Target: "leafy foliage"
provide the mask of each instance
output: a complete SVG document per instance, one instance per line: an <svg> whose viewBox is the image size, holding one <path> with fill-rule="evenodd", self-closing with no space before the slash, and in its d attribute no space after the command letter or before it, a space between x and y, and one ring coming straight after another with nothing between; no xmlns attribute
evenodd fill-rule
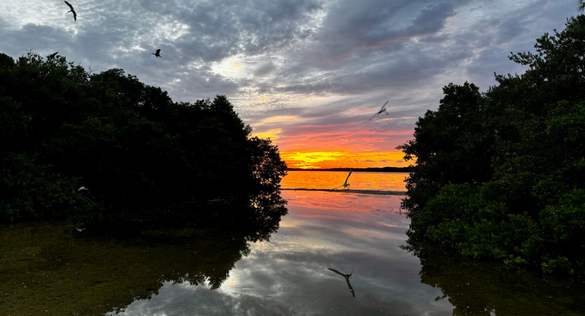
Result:
<svg viewBox="0 0 585 316"><path fill-rule="evenodd" d="M511 264L538 266L545 272L562 271L572 274L583 274L585 270L585 45L585 16L581 15L568 20L566 29L553 35L545 34L535 43L536 53L519 53L510 55L510 59L528 67L524 75L495 76L498 84L482 95L473 84L466 83L461 86L451 84L444 88L444 96L437 111L428 111L417 123L413 140L399 147L405 152L407 159L417 158L417 165L407 181L408 193L401 206L409 210L412 220L409 234L411 241L430 240L472 257L496 260Z"/></svg>
<svg viewBox="0 0 585 316"><path fill-rule="evenodd" d="M444 294L436 297L434 301L447 300L453 307L452 315L583 315L585 296L585 285L579 281L575 282L574 278L548 277L543 278L542 274L537 271L529 271L520 267L516 268L492 262L479 261L445 252L439 247L429 247L421 243L402 247L420 258L421 268L419 274L421 282L441 290Z"/></svg>
<svg viewBox="0 0 585 316"><path fill-rule="evenodd" d="M269 192L277 191L286 166L278 154L278 148L268 141L251 137L251 128L243 123L225 96L218 96L213 100L199 100L193 104L173 102L167 94L159 88L145 85L134 76L125 74L122 69L113 69L97 74L91 74L60 56L44 58L32 52L16 60L0 53L0 145L4 149L0 154L0 222L68 216L104 220L129 214L140 217L136 210L173 208L197 200L207 200L225 196L254 194L260 189ZM77 189L80 185L90 189L82 195Z"/></svg>

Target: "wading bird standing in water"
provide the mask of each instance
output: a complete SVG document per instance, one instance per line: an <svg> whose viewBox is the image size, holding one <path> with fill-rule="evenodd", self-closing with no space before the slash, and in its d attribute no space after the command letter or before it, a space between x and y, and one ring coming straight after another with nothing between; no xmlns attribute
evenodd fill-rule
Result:
<svg viewBox="0 0 585 316"><path fill-rule="evenodd" d="M352 173L352 169L350 169L349 173L346 178L344 184L343 184L339 186L334 188L335 189L342 187L347 188L349 187L350 183L348 183L348 180L350 176Z"/></svg>
<svg viewBox="0 0 585 316"><path fill-rule="evenodd" d="M349 274L344 274L335 269L331 268L327 268L330 270L344 277L351 292L353 297L355 297L355 293L353 288L350 283L349 279L351 276L353 272L353 271Z"/></svg>
<svg viewBox="0 0 585 316"><path fill-rule="evenodd" d="M386 115L389 115L385 107L386 105L389 101L390 100L387 100L378 112L371 118L368 120L372 120L373 119L382 113L386 113Z"/></svg>
<svg viewBox="0 0 585 316"><path fill-rule="evenodd" d="M157 49L155 53L150 53L156 56L157 58L161 58L160 53L161 49Z"/></svg>
<svg viewBox="0 0 585 316"><path fill-rule="evenodd" d="M70 9L71 10L66 13L72 12L73 13L74 21L76 21L77 14L76 13L73 7L69 2L65 1L64 1L69 7Z"/></svg>

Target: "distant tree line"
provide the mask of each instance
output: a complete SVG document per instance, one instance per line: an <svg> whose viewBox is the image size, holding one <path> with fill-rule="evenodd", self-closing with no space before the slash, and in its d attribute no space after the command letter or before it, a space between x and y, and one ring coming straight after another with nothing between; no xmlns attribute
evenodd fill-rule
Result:
<svg viewBox="0 0 585 316"><path fill-rule="evenodd" d="M138 210L162 210L199 200L208 200L223 196L244 195L260 191L273 192L278 189L281 178L286 174L286 164L280 159L278 148L268 140L251 136L251 128L243 123L225 96L218 96L213 100L200 100L194 103L173 102L166 92L159 88L146 85L131 75L126 75L122 69L111 69L95 75L57 55L44 58L32 52L16 60L0 53L0 223L26 220L56 218L76 216L103 219ZM89 190L78 190L83 186Z"/></svg>
<svg viewBox="0 0 585 316"><path fill-rule="evenodd" d="M466 82L462 85L450 84L443 88L444 96L437 111L428 111L417 122L413 139L400 147L408 159L417 159L417 164L407 181L407 194L402 203L412 220L408 235L411 242L421 247L440 244L468 256L499 261L512 265L535 266L546 272L561 271L573 274L584 274L585 267L585 15L568 19L565 29L552 35L546 34L536 40L536 53L527 52L511 54L511 60L528 68L523 75L496 75L497 84L482 94L474 84Z"/></svg>

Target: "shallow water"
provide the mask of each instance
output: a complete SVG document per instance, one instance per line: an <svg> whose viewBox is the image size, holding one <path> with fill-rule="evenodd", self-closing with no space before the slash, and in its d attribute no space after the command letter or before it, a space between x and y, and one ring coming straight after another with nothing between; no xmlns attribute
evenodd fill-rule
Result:
<svg viewBox="0 0 585 316"><path fill-rule="evenodd" d="M519 270L508 270L498 265L480 263L439 254L425 254L421 259L400 248L405 242L409 221L398 209L401 197L288 191L283 195L289 202L289 214L282 220L280 229L269 241L253 244L249 255L236 262L227 279L218 289L212 291L206 286L193 286L185 282L176 284L166 283L158 295L148 300L137 300L127 308L123 315L285 315L555 315L585 315L585 287L578 280L574 283L543 279L539 275ZM351 274L349 287L344 278L328 268Z"/></svg>
<svg viewBox="0 0 585 316"><path fill-rule="evenodd" d="M288 202L288 215L283 217L278 230L268 240L253 242L269 236L256 234L250 227L233 227L210 230L198 228L182 229L153 229L133 237L108 237L77 232L71 223L51 224L43 223L0 226L0 315L243 315L569 315L585 315L585 287L582 280L561 281L519 270L508 270L501 266L447 256L439 252L420 252L415 256L399 247L406 244L409 219L399 210L400 196L298 191L283 191L282 195ZM329 268L351 275L349 282Z"/></svg>
<svg viewBox="0 0 585 316"><path fill-rule="evenodd" d="M432 312L436 315L450 315L453 307L445 300L435 301L435 297L442 295L440 290L421 283L418 274L420 270L419 259L398 247L404 243L408 219L399 213L400 196L374 196L366 195L287 191L282 194L288 201L289 214L283 218L278 233L273 234L270 241L253 244L250 254L236 263L228 278L217 290L211 291L205 286L192 286L187 283L173 284L167 283L157 296L149 300L139 300L130 305L123 315L149 315L157 313L168 315L181 315L186 311L199 315L421 315ZM354 298L344 278L328 268L351 275L350 282L355 294Z"/></svg>

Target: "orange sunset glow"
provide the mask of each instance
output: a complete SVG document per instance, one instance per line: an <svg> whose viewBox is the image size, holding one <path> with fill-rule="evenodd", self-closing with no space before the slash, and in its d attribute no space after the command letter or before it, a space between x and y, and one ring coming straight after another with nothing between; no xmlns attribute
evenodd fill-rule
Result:
<svg viewBox="0 0 585 316"><path fill-rule="evenodd" d="M400 152L363 152L321 151L309 151L305 152L293 151L282 151L280 154L282 159L285 160L289 168L314 169L339 168L341 167L348 168L388 167L407 167L415 162L409 161L403 161L404 153Z"/></svg>
<svg viewBox="0 0 585 316"><path fill-rule="evenodd" d="M309 169L354 168L407 167L416 163L413 161L405 161L403 152L395 150L396 146L403 144L412 138L413 131L412 127L398 126L394 127L387 124L399 122L414 122L415 117L393 118L384 118L372 123L355 120L357 122L328 124L299 124L299 119L293 116L276 116L268 118L257 124L253 135L262 138L268 138L279 147L281 157L287 164L289 168ZM385 125L383 129L376 125Z"/></svg>

